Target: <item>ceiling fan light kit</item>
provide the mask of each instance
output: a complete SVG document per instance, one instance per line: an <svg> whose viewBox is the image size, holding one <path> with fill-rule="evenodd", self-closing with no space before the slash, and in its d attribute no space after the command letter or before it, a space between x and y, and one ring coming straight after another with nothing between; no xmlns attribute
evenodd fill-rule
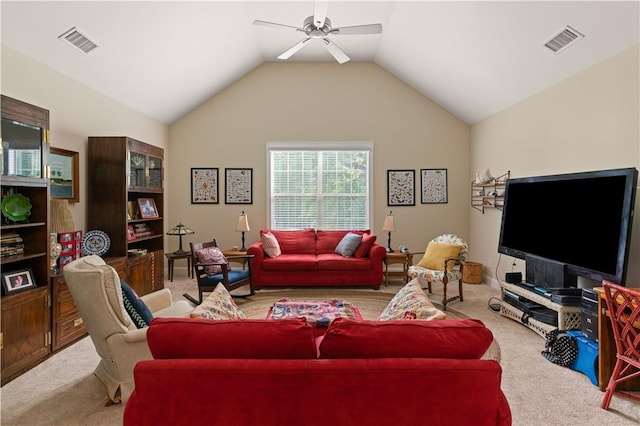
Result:
<svg viewBox="0 0 640 426"><path fill-rule="evenodd" d="M355 35L378 34L382 33L382 24L374 24L360 25L336 28L332 28L331 21L323 12L316 11L315 14L304 19L303 24L300 28L288 25L258 20L254 20L254 25L279 28L291 28L301 32L305 33L306 37L283 53L277 59L285 60L289 58L305 46L309 42L314 39L321 40L329 53L341 64L350 60L349 56L333 42L327 38L331 35Z"/></svg>

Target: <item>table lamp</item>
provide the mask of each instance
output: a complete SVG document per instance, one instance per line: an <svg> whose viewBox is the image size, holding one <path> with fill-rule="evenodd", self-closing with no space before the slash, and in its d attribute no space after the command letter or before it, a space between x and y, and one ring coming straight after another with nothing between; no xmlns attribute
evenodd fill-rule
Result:
<svg viewBox="0 0 640 426"><path fill-rule="evenodd" d="M391 210L388 215L385 218L382 229L383 231L388 232L388 242L387 253L391 253L395 251L391 248L391 232L395 232L395 228L394 217Z"/></svg>
<svg viewBox="0 0 640 426"><path fill-rule="evenodd" d="M176 227L167 232L167 235L179 235L179 249L173 253L179 255L183 255L189 253L183 249L182 240L183 235L194 234L196 233L184 225L180 222Z"/></svg>
<svg viewBox="0 0 640 426"><path fill-rule="evenodd" d="M246 214L243 210L242 212L238 217L236 228L236 232L241 232L242 247L239 251L245 251L247 250L245 246L245 232L251 231L248 223L248 219Z"/></svg>

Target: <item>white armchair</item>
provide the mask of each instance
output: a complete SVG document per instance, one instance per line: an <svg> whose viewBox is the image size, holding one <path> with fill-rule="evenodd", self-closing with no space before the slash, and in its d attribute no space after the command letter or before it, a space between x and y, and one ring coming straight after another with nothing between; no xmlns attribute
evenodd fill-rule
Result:
<svg viewBox="0 0 640 426"><path fill-rule="evenodd" d="M147 342L146 328L139 329L133 324L124 308L120 279L117 272L100 257L92 255L75 260L64 267L64 277L88 332L101 359L94 372L107 388L109 398L114 402L126 402L134 387L133 368L138 361L152 358ZM185 301L172 302L171 292L166 288L140 297L155 317L188 317L194 306Z"/></svg>

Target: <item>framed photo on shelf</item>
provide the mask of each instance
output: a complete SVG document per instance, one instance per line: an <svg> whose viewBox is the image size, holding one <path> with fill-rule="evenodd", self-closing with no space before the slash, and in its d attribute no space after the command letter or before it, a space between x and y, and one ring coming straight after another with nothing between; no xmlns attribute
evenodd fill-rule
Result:
<svg viewBox="0 0 640 426"><path fill-rule="evenodd" d="M153 198L140 198L137 200L138 202L140 214L140 217L144 219L154 218L158 218L159 216L157 208L155 202Z"/></svg>
<svg viewBox="0 0 640 426"><path fill-rule="evenodd" d="M74 151L51 147L49 156L50 176L50 192L52 198L65 199L71 202L79 202L79 153Z"/></svg>
<svg viewBox="0 0 640 426"><path fill-rule="evenodd" d="M33 277L33 271L29 268L27 269L13 271L6 273L2 274L2 280L3 288L6 294L10 294L28 289L37 287L35 283Z"/></svg>
<svg viewBox="0 0 640 426"><path fill-rule="evenodd" d="M447 169L421 169L421 204L433 204L448 203L447 178Z"/></svg>
<svg viewBox="0 0 640 426"><path fill-rule="evenodd" d="M252 168L225 168L225 204L252 204Z"/></svg>
<svg viewBox="0 0 640 426"><path fill-rule="evenodd" d="M415 206L415 170L388 170L387 173L388 195L388 206Z"/></svg>
<svg viewBox="0 0 640 426"><path fill-rule="evenodd" d="M218 168L191 168L191 204L219 204L219 189Z"/></svg>

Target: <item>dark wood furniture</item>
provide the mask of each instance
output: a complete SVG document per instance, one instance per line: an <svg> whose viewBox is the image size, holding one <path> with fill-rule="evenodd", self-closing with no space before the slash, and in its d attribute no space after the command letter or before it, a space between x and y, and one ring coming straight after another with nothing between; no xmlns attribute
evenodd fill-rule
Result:
<svg viewBox="0 0 640 426"><path fill-rule="evenodd" d="M385 272L385 285L389 285L389 279L393 277L398 277L404 280L406 284L408 281L408 271L409 267L413 264L413 253L393 252L388 252L384 258ZM402 271L389 271L389 265L393 264L401 264L403 268Z"/></svg>
<svg viewBox="0 0 640 426"><path fill-rule="evenodd" d="M187 267L188 277L191 278L192 276L192 256L191 252L186 252L182 253L166 253L165 255L167 259L168 265L168 275L171 282L173 281L174 265L175 260L183 259L187 259Z"/></svg>
<svg viewBox="0 0 640 426"><path fill-rule="evenodd" d="M163 149L131 138L123 137L89 137L88 156L89 180L88 184L87 223L89 230L95 229L103 231L109 235L112 243L106 257L117 257L128 256L129 250L136 249L148 250L146 255L129 257L127 264L127 275L131 286L140 296L162 288L164 280L164 230ZM142 218L139 211L138 199L153 199L158 216L151 218ZM135 230L135 239L127 238L129 229Z"/></svg>

